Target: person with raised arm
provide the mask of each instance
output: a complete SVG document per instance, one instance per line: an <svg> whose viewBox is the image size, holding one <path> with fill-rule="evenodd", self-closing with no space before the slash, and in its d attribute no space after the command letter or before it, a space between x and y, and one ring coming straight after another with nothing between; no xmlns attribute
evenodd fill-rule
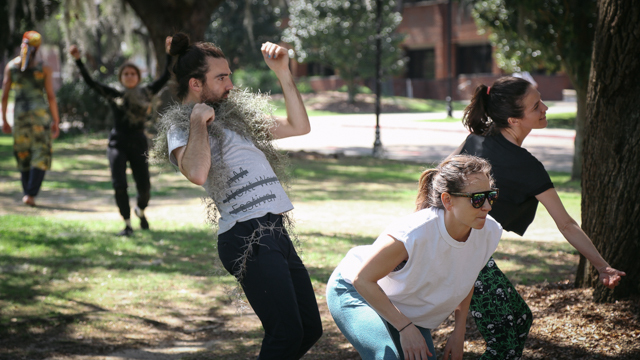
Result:
<svg viewBox="0 0 640 360"><path fill-rule="evenodd" d="M287 230L293 206L286 193L285 155L278 152L273 145L274 139L307 134L310 130L309 118L289 68L288 49L269 42L262 44L261 53L270 70L274 72L282 86L287 112L287 118L276 118L270 115L270 105L266 95L235 89L230 78L231 70L222 50L208 42L191 43L184 33L174 35L171 44L171 54L177 57L173 70L178 85L177 95L181 102L168 109L162 116L159 123L159 131L151 156L157 161L163 159L170 160L190 182L204 187L208 194L210 220L217 223L218 231L217 248L219 257L225 269L237 279L254 311L260 320L265 332L258 359L300 359L322 335L322 325L318 307L309 274L298 254Z"/></svg>
<svg viewBox="0 0 640 360"><path fill-rule="evenodd" d="M545 206L565 239L590 261L598 271L602 284L612 289L617 285L625 273L611 267L602 257L591 241L578 224L567 212L547 172L541 162L521 146L533 129L541 129L547 126L546 112L548 108L541 99L540 91L525 79L513 77L501 77L490 86L479 85L464 113L463 122L471 133L452 155L467 154L478 156L487 160L491 163L496 185L501 189L500 200L489 214L499 222L505 230L523 235L535 217L539 201ZM531 310L492 258L482 270L477 280L470 308L478 328L488 345L482 359L520 359L533 320Z"/></svg>
<svg viewBox="0 0 640 360"><path fill-rule="evenodd" d="M151 103L153 96L161 90L170 78L169 68L171 63L171 58L168 53L169 41L167 37L165 44L167 55L165 72L156 80L142 87L140 69L134 63L126 62L119 68L118 79L125 89L117 89L94 80L88 72L81 59L81 52L75 44L69 48L69 53L73 56L83 78L89 86L108 101L114 118L114 125L110 133L107 151L116 204L125 223L125 227L117 234L121 236L129 236L133 234L133 229L130 218L131 212L126 172L128 163L133 175L137 191L137 202L134 212L139 219L141 229L148 230L149 224L145 212L151 196L151 186L148 159L149 140L144 132L145 128L145 123L151 111Z"/></svg>

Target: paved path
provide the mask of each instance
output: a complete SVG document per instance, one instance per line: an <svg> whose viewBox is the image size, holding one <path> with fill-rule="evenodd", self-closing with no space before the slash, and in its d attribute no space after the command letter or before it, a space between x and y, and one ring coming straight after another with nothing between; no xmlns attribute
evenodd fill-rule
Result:
<svg viewBox="0 0 640 360"><path fill-rule="evenodd" d="M405 113L403 114L382 114L380 119L381 135L385 158L413 161L424 163L439 162L455 150L469 133L460 122L423 121L445 119L446 113ZM326 153L341 153L347 156L371 155L375 136L375 114L364 114L362 115L343 115L311 117L312 132L308 135L277 140L280 148L293 151L302 150ZM523 145L543 163L548 170L570 172L573 158L575 130L541 129L532 131L525 141ZM549 113L575 111L575 103L558 103L550 108ZM457 118L462 118L462 111L452 114Z"/></svg>
<svg viewBox="0 0 640 360"><path fill-rule="evenodd" d="M442 122L426 120L445 120L446 113L403 113L399 114L380 114L381 137L385 158L412 161L423 163L438 163L456 149L469 133L460 122ZM328 154L341 153L347 156L371 156L375 137L375 114L318 116L310 118L312 130L308 135L278 140L278 144L281 149L295 151L299 150L314 151ZM547 170L570 172L573 160L575 130L541 129L532 131L523 144L527 149L543 163ZM569 102L550 103L549 113L560 113L576 111L576 104ZM13 123L13 104L9 104L7 113L9 122ZM462 118L462 111L457 111L452 115L456 118Z"/></svg>

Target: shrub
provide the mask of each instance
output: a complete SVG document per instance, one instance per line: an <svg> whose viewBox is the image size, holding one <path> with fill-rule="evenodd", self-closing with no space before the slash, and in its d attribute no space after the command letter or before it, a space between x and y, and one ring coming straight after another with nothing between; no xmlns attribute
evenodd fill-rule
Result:
<svg viewBox="0 0 640 360"><path fill-rule="evenodd" d="M113 123L112 114L107 102L103 98L87 85L83 79L80 78L63 84L57 93L57 98L61 123L68 123L71 129L81 129L86 132L91 132L111 129Z"/></svg>
<svg viewBox="0 0 640 360"><path fill-rule="evenodd" d="M361 85L358 85L357 87L356 94L371 94L373 93L371 89L369 87ZM345 84L338 89L339 92L347 92L348 90L347 85Z"/></svg>
<svg viewBox="0 0 640 360"><path fill-rule="evenodd" d="M259 91L263 93L280 94L282 90L278 80L274 72L270 70L254 69L240 69L233 72L232 76L232 80L235 86L240 87L248 88L255 92Z"/></svg>
<svg viewBox="0 0 640 360"><path fill-rule="evenodd" d="M315 93L315 92L312 87L308 78L306 77L301 77L296 81L296 85L298 90L301 94L304 94Z"/></svg>

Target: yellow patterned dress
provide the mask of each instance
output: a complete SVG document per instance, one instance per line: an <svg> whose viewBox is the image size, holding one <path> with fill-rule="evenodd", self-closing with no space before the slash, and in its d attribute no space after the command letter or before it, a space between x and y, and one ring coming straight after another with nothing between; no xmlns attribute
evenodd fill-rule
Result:
<svg viewBox="0 0 640 360"><path fill-rule="evenodd" d="M45 76L42 63L38 63L22 72L20 68L19 57L17 61L12 61L10 65L10 72L12 84L12 88L15 92L13 135L14 139L14 154L17 161L18 169L22 172L35 168L45 171L51 167L52 149L51 129L52 119L50 115L48 102L45 96Z"/></svg>

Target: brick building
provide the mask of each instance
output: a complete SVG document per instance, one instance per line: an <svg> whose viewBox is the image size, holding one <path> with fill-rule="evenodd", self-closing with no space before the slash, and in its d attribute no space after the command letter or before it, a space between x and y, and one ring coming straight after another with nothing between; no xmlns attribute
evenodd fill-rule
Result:
<svg viewBox="0 0 640 360"><path fill-rule="evenodd" d="M451 55L450 59L451 83L451 93L454 100L469 99L477 85L481 83L489 84L504 74L497 66L493 57L493 50L486 34L480 35L469 10L456 2L451 3L452 11L449 17L449 0L432 0L428 1L404 0L401 4L403 19L397 30L407 35L403 45L408 61L404 75L387 81L383 87L384 93L421 98L444 99L449 94L448 39L448 26L451 19ZM293 69L297 76L315 75L311 80L312 87L317 91L337 89L345 83L330 70L317 64L294 64ZM562 100L562 90L573 87L565 74L549 75L541 75L533 74L533 78L537 82L539 90L545 100Z"/></svg>

